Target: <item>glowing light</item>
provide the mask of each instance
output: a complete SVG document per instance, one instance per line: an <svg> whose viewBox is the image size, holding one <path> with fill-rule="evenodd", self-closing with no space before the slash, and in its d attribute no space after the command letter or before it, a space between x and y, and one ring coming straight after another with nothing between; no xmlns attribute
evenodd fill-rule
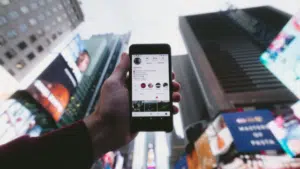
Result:
<svg viewBox="0 0 300 169"><path fill-rule="evenodd" d="M180 107L178 103L174 103L174 105L175 105L179 108L179 112L175 115L173 117L173 124L175 132L177 136L183 139L184 137L184 132L182 120L180 111Z"/></svg>
<svg viewBox="0 0 300 169"><path fill-rule="evenodd" d="M134 143L133 160L133 165L132 163L133 169L139 169L144 168L145 160L145 142L146 134L144 132L140 132L136 138Z"/></svg>

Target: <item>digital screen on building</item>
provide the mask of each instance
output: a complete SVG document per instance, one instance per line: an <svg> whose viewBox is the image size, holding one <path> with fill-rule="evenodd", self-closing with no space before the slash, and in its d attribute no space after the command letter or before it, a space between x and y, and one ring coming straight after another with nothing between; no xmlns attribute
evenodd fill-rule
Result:
<svg viewBox="0 0 300 169"><path fill-rule="evenodd" d="M1 104L0 109L0 145L8 142L24 135L28 135L32 137L40 136L39 135L53 130L57 128L57 127L54 121L48 113L39 108L39 104L38 106L32 97L28 97L28 93L20 91L15 93L12 97Z"/></svg>
<svg viewBox="0 0 300 169"><path fill-rule="evenodd" d="M281 148L277 141L267 126L268 122L272 121L274 118L272 114L269 110L255 110L251 111L247 111L242 113L228 113L222 114L224 121L228 127L231 134L233 138L236 149L240 152L252 152L266 150L280 150Z"/></svg>
<svg viewBox="0 0 300 169"><path fill-rule="evenodd" d="M284 149L286 153L293 157L300 155L300 119L295 115L294 111L300 111L298 110L293 109L291 110L283 110L280 115L279 115L272 121L268 123L268 126L280 144L283 149Z"/></svg>
<svg viewBox="0 0 300 169"><path fill-rule="evenodd" d="M70 43L61 51L61 55L63 56L70 66L74 71L75 76L77 77L79 81L81 80L82 76L88 69L91 62L91 59L89 54L84 43L81 39L79 35L76 35Z"/></svg>
<svg viewBox="0 0 300 169"><path fill-rule="evenodd" d="M300 11L286 24L282 30L273 41L264 53L261 55L260 60L277 78L299 98L300 98L300 52L299 48L300 44Z"/></svg>
<svg viewBox="0 0 300 169"><path fill-rule="evenodd" d="M73 71L63 57L60 54L46 69L33 83L27 90L32 96L38 102L50 113L56 122L58 122L62 115L70 100L70 97L75 90L76 86L78 85L78 81Z"/></svg>
<svg viewBox="0 0 300 169"><path fill-rule="evenodd" d="M283 169L288 168L295 169L300 168L300 162L299 158L292 158L284 153L271 132L268 128L267 123L272 122L274 118L269 110L256 110L254 111L250 111L230 113L223 113L213 120L204 132L195 143L196 154L194 155L197 161L193 163L188 159L192 154L187 154L187 160L189 167L194 169L198 168L205 169L234 169L238 168L259 169ZM298 150L295 146L293 150Z"/></svg>

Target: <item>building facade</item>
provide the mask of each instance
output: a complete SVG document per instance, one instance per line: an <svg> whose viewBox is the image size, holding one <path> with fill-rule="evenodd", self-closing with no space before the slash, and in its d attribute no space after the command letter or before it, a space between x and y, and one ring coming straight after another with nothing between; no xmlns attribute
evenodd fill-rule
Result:
<svg viewBox="0 0 300 169"><path fill-rule="evenodd" d="M293 103L296 99L294 95L266 68L260 63L259 58L260 54L264 51L273 39L291 17L289 15L270 7L255 7L257 8L237 9L200 15L192 15L179 18L180 29L187 47L192 65L196 75L194 82L200 86L210 118L215 117L220 111L228 111L242 107L263 106L278 104ZM277 18L272 20L268 18Z"/></svg>
<svg viewBox="0 0 300 169"><path fill-rule="evenodd" d="M57 45L62 38L76 28L83 20L83 14L77 1L78 0L24 0L20 1L14 0L0 0L0 54L0 65L4 67L18 82L27 74L30 73L31 69L45 57L53 47Z"/></svg>

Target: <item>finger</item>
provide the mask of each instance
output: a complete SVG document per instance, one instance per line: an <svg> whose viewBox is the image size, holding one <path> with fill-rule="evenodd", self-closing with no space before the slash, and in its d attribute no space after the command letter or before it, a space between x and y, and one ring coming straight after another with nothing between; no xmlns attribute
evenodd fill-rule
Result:
<svg viewBox="0 0 300 169"><path fill-rule="evenodd" d="M180 90L181 86L178 82L174 81L172 83L173 88L173 92L178 92Z"/></svg>
<svg viewBox="0 0 300 169"><path fill-rule="evenodd" d="M177 114L179 111L178 107L173 105L173 114Z"/></svg>
<svg viewBox="0 0 300 169"><path fill-rule="evenodd" d="M120 62L117 66L112 74L113 77L119 80L120 80L125 83L126 75L129 70L130 66L130 61L129 57L127 53L123 53L121 56Z"/></svg>
<svg viewBox="0 0 300 169"><path fill-rule="evenodd" d="M175 78L175 74L176 73L172 72L172 80L176 79Z"/></svg>
<svg viewBox="0 0 300 169"><path fill-rule="evenodd" d="M173 102L179 102L181 100L181 96L179 92L173 92L172 96Z"/></svg>

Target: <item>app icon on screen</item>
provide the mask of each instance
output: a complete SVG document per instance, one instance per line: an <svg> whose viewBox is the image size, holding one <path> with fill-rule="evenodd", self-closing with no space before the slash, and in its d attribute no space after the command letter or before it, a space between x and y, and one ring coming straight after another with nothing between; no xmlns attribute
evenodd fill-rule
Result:
<svg viewBox="0 0 300 169"><path fill-rule="evenodd" d="M141 85L141 88L145 88L146 86L145 82L144 84L143 82Z"/></svg>
<svg viewBox="0 0 300 169"><path fill-rule="evenodd" d="M153 84L151 83L149 83L148 86L149 88L153 88Z"/></svg>
<svg viewBox="0 0 300 169"><path fill-rule="evenodd" d="M160 83L156 83L156 88L160 88L161 86L161 84Z"/></svg>
<svg viewBox="0 0 300 169"><path fill-rule="evenodd" d="M135 64L137 65L141 64L141 59L139 58L135 58L134 61Z"/></svg>

